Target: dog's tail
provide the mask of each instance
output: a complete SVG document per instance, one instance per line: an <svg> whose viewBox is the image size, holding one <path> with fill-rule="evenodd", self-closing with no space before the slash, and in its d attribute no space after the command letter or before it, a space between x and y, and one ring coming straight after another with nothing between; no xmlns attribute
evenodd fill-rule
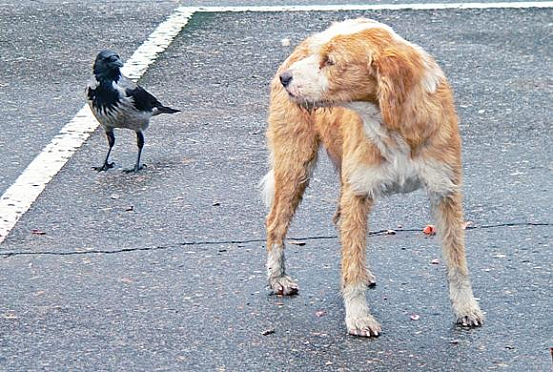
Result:
<svg viewBox="0 0 553 372"><path fill-rule="evenodd" d="M271 207L274 198L275 188L275 183L274 170L271 170L261 179L258 185L262 199L264 203L267 207Z"/></svg>

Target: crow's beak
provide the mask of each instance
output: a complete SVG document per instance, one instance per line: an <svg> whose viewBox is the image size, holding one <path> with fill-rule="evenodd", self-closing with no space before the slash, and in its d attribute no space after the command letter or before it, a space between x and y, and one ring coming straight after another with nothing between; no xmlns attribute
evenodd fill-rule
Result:
<svg viewBox="0 0 553 372"><path fill-rule="evenodd" d="M123 63L120 59L117 60L111 63L112 65L117 67L119 68L123 67L124 64Z"/></svg>

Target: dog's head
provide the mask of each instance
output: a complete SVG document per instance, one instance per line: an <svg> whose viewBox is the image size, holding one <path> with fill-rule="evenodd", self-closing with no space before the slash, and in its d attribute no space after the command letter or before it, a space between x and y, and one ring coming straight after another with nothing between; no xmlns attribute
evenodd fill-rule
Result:
<svg viewBox="0 0 553 372"><path fill-rule="evenodd" d="M422 94L434 92L445 78L441 70L432 58L419 47L404 40L389 27L376 21L361 18L336 23L326 30L309 38L298 48L302 51L299 56L289 61L289 67L279 74L280 81L293 101L309 107L344 106L354 102L368 102L376 104L379 108L385 121L391 124L399 117L401 107L412 93Z"/></svg>

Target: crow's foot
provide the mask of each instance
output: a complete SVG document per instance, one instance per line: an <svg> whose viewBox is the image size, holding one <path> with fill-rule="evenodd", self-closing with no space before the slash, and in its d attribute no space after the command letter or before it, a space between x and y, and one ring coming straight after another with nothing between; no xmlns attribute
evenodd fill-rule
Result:
<svg viewBox="0 0 553 372"><path fill-rule="evenodd" d="M107 163L107 162L102 165L103 166L97 167L91 167L95 170L99 172L106 171L114 167L114 163Z"/></svg>
<svg viewBox="0 0 553 372"><path fill-rule="evenodd" d="M123 170L123 172L128 174L131 173L137 173L141 170L147 167L146 164L144 164L140 166L135 166L134 168L128 169Z"/></svg>

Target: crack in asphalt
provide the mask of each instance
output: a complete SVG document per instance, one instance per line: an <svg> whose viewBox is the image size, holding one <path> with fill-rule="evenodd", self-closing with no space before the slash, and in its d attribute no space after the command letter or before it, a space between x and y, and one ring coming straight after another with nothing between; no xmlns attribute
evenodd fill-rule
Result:
<svg viewBox="0 0 553 372"><path fill-rule="evenodd" d="M236 244L264 243L266 239L246 239L242 240L199 241L182 242L174 244L150 247L136 247L124 248L113 250L90 250L63 252L48 251L40 252L0 252L0 257L7 258L17 256L28 255L39 256L43 255L62 256L78 255L99 254L113 254L142 251L151 251L171 249L187 246L208 246L213 245ZM552 226L553 224L549 223L520 223L515 222L511 223L507 223L476 226L467 226L465 230L490 229L506 227ZM392 235L409 232L421 232L421 229L399 229L395 230L387 229L372 231L368 233L369 236ZM339 235L330 235L327 236L288 237L286 241L303 241L318 240L337 239Z"/></svg>

